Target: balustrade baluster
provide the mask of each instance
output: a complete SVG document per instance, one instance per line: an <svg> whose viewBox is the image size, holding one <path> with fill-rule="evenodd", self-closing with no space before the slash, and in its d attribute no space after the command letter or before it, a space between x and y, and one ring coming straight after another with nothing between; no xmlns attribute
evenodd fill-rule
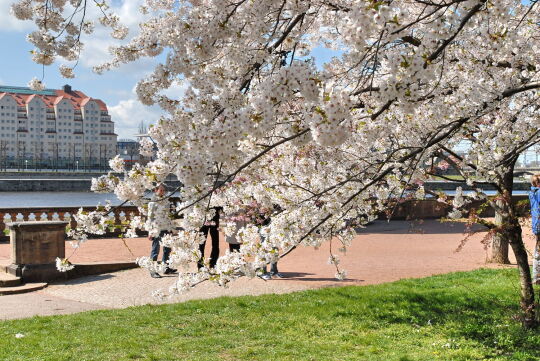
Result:
<svg viewBox="0 0 540 361"><path fill-rule="evenodd" d="M31 208L30 209L16 208L11 209L5 208L1 209L0 216L0 237L4 236L1 232L6 228L5 224L10 222L43 221L68 221L71 228L76 228L77 225L72 215L77 213L80 208L74 207L62 207L56 208ZM123 206L111 212L110 216L113 218L117 225L129 223L135 217L140 215L137 207L131 206ZM85 211L89 212L97 210L94 207L84 207Z"/></svg>

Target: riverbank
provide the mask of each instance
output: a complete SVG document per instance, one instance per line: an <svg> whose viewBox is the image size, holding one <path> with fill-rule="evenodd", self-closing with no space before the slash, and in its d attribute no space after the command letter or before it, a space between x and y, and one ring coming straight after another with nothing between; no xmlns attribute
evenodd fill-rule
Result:
<svg viewBox="0 0 540 361"><path fill-rule="evenodd" d="M92 179L107 173L101 172L67 171L60 172L48 171L40 171L28 170L30 171L13 172L15 171L0 172L0 192L91 192L91 183ZM168 186L175 188L181 184L171 175L167 181Z"/></svg>
<svg viewBox="0 0 540 361"><path fill-rule="evenodd" d="M0 192L90 192L92 179L103 175L103 173L63 172L35 172L8 172L0 173ZM473 190L474 188L460 182L431 180L423 184L427 190L436 191L442 191L451 194L455 191L457 187L461 187L465 191ZM530 183L526 181L520 180L514 182L514 192L523 192L528 191L530 187ZM179 187L182 184L174 177L172 176L165 182L171 189ZM484 184L481 188L488 193L495 193L495 188L488 184Z"/></svg>

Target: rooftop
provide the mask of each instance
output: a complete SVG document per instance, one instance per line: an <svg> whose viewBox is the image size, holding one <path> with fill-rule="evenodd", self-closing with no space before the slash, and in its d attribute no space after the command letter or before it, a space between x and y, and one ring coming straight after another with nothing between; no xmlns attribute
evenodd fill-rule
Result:
<svg viewBox="0 0 540 361"><path fill-rule="evenodd" d="M0 92L19 94L30 95L34 94L50 96L56 96L56 91L52 89L46 89L42 91L36 91L26 87L6 86L0 85Z"/></svg>
<svg viewBox="0 0 540 361"><path fill-rule="evenodd" d="M89 97L89 96L78 90L73 90L70 85L65 85L60 89L47 89L40 91L32 90L31 88L27 87L10 86L0 85L0 98L5 95L11 95L16 101L18 106L24 106L35 97L41 98L47 108L52 108L64 99L69 101L75 110L80 110L80 108L85 106L90 101L94 101L102 111L107 111L107 106L102 100Z"/></svg>

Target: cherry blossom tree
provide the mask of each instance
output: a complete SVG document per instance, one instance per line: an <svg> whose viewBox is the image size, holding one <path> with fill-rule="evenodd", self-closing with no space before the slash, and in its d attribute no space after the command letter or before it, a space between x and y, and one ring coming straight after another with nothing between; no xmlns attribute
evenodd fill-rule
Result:
<svg viewBox="0 0 540 361"><path fill-rule="evenodd" d="M207 278L223 285L242 275L253 277L268 263L302 245L319 246L323 241L338 242L344 250L355 234L354 229L372 219L389 198L401 197L410 181L424 177L423 167L436 147L500 116L537 102L539 13L534 3L525 4L517 0L402 0L398 1L290 0L146 0L140 10L148 17L126 44L112 48L112 60L95 68L100 73L147 56L163 60L148 77L140 80L135 90L142 103L159 105L169 114L157 121L141 144L143 154L152 151L154 141L159 149L154 161L125 170L120 159L111 160L111 167L125 176L107 175L95 180L92 187L98 191L114 191L119 199L138 205L144 216L146 209L145 193L172 173L183 183L175 212L183 215L180 234L166 236L163 242L173 248L171 266L183 270L171 291L185 290ZM11 7L16 18L33 21L38 28L27 37L36 47L32 57L40 64L49 65L58 59L75 62L84 43L84 35L92 33L95 20L89 17L91 6L100 10L99 24L111 28L111 36L124 39L129 31L103 1L71 0L20 0ZM188 272L199 259L200 226L213 217L213 207L222 206L226 215L236 214L249 203L273 210L269 225L248 224L243 228L224 227L226 232L242 232L240 252L228 253L219 259L215 268L206 267L196 274ZM86 233L101 233L110 223L107 209L77 216L80 229L73 233L83 242ZM534 325L534 300L527 262L519 264L525 325ZM128 235L141 228L153 233L172 224L167 217L150 222L141 217L132 221ZM324 48L336 56L324 64L317 63L317 54ZM506 128L493 135L503 143L512 141ZM187 90L175 98L167 90L180 84ZM73 66L61 65L60 72L67 77L74 76ZM524 251L523 242L516 237L514 253ZM150 268L160 267L145 258L139 263ZM43 88L43 80L32 79L31 87ZM332 253L330 261L337 266L340 258ZM344 278L344 272L338 268L336 277ZM531 127L539 125L535 118L531 117Z"/></svg>
<svg viewBox="0 0 540 361"><path fill-rule="evenodd" d="M439 143L432 153L438 158L444 160L444 164L455 169L467 185L476 189L465 196L460 187L454 199L449 199L441 194L441 201L453 205L454 209L450 214L454 218L462 217L464 213L463 208L473 200L484 200L484 206L492 208L496 213L495 222L482 218L479 214L482 210L474 209L468 214L468 222L482 224L490 230L489 234L493 236L491 262L510 263L508 257L508 247L512 248L521 273L522 291L522 298L534 298L532 283L539 284L538 270L534 272L535 279L531 280L528 257L523 241L520 218L524 216L523 207L512 201L514 167L520 154L540 141L540 130L538 126L538 106L533 98L524 103L513 103L486 116L483 122L463 129L452 139ZM451 149L466 138L470 143L465 155L461 156ZM494 197L488 197L480 187L487 184L493 185L498 194ZM425 168L427 174L433 175L434 163ZM540 265L538 258L533 258L533 267L537 270ZM535 255L540 245L537 241L535 248ZM457 181L441 175L437 175L448 180Z"/></svg>

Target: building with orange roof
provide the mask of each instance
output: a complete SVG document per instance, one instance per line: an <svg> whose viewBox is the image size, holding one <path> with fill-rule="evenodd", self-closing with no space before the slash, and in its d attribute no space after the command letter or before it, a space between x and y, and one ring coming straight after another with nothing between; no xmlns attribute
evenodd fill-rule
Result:
<svg viewBox="0 0 540 361"><path fill-rule="evenodd" d="M80 168L100 168L116 154L117 136L106 105L103 101L89 97L82 92L72 89L68 84L61 89L48 89L41 91L35 91L25 87L0 86L0 162L9 160L13 163L30 162L34 165L42 164L55 165L62 168L76 165Z"/></svg>

